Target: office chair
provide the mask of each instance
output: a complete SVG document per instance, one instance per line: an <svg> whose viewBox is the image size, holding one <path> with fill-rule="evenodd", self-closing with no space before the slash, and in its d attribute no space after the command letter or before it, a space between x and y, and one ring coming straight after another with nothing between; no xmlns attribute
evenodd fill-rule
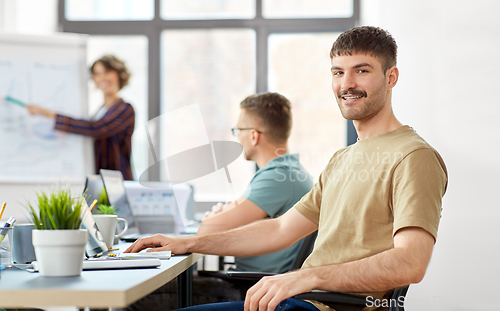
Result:
<svg viewBox="0 0 500 311"><path fill-rule="evenodd" d="M340 311L360 311L367 307L367 296L346 294L342 293L318 290L306 293L302 293L294 296L293 298L318 301ZM392 291L388 301L389 306L388 311L405 311L404 306L404 300L409 287L410 285L396 288ZM271 273L260 274L256 272L252 272L248 273L244 272L238 272L234 273L229 270L227 274L228 279L232 278L256 282L265 276L274 275Z"/></svg>
<svg viewBox="0 0 500 311"><path fill-rule="evenodd" d="M275 275L277 273L259 272L235 271L230 270L228 271L220 270L218 271L198 271L198 276L207 277L215 277L229 282L239 289L242 297L245 297L247 290L263 277ZM292 271L301 268L302 264L312 251L317 234L317 230L303 239L302 240L295 258L292 262L289 271Z"/></svg>
<svg viewBox="0 0 500 311"><path fill-rule="evenodd" d="M357 311L367 307L367 301L366 296L345 294L343 293L316 290L308 293L302 293L294 296L293 298L308 300L313 300L321 302L337 310L348 311ZM249 272L237 271L214 271L213 276L219 277L241 287L242 297L245 297L246 291L264 276L269 276L276 275L273 273ZM312 251L317 234L317 231L302 240L302 244L297 255L292 264L290 271L292 271L300 268L305 260ZM404 300L409 287L409 286L400 287L393 290L388 300L389 306L389 311L404 311Z"/></svg>
<svg viewBox="0 0 500 311"><path fill-rule="evenodd" d="M352 295L334 292L322 291L311 291L313 292L298 294L293 298L308 300L313 300L321 302L337 310L348 311L358 311L364 309L367 305L366 296ZM388 301L389 307L388 311L404 311L404 299L409 287L409 286L400 287L393 290Z"/></svg>

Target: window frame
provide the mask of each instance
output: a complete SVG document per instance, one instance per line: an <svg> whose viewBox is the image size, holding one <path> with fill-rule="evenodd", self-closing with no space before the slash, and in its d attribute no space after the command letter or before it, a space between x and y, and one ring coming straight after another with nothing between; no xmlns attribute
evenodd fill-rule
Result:
<svg viewBox="0 0 500 311"><path fill-rule="evenodd" d="M161 75L161 35L163 30L231 28L246 28L253 29L256 34L256 92L260 93L268 91L268 38L271 34L280 33L343 32L357 25L360 17L360 0L353 0L353 16L346 18L314 18L280 19L267 19L262 16L263 0L255 0L256 8L255 17L251 19L179 20L165 20L161 18L161 0L154 0L154 19L141 21L136 20L124 21L117 20L107 21L74 21L65 19L65 0L58 0L58 19L60 31L93 35L142 35L148 37L148 119L150 120L159 116L161 112L161 89L160 85ZM357 136L352 121L347 121L347 146L356 142ZM150 170L148 174L150 181L160 181L160 173ZM158 132L150 138L156 140L152 143L158 146L161 140ZM155 163L149 163L150 166Z"/></svg>

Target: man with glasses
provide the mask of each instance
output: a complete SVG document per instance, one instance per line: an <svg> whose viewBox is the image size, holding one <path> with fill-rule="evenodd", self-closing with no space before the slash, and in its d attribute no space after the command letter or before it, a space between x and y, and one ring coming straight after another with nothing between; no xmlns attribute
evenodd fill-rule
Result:
<svg viewBox="0 0 500 311"><path fill-rule="evenodd" d="M287 143L291 130L292 123L291 106L287 98L277 93L264 93L249 96L240 103L240 115L236 126L231 129L234 136L238 138L243 147L245 158L250 161L255 161L259 169L254 176L245 192L237 201L215 205L202 222L197 235L202 235L230 230L266 218L275 218L285 213L312 188L313 182L311 177L299 162L298 155L289 154ZM288 271L298 249L298 242L286 249L273 253L259 256L245 257L235 257L236 270L272 272L277 273Z"/></svg>

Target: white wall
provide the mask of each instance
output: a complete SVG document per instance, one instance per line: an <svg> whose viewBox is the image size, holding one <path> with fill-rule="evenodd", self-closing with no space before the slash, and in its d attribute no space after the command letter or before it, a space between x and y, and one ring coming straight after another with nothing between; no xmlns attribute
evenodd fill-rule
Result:
<svg viewBox="0 0 500 311"><path fill-rule="evenodd" d="M497 15L500 10L500 1L494 0L363 0L362 5L362 25L375 25L388 30L395 38L399 47L398 66L400 70L400 78L393 95L394 110L400 121L411 126L441 153L449 170L449 186L443 202L443 210L438 239L426 277L420 284L411 286L407 298L407 310L500 310L500 302L497 298L500 286L496 283L500 278L500 210L497 195L500 190L499 178L500 174L500 132L497 119L500 115L500 102L498 94L500 79L500 20Z"/></svg>
<svg viewBox="0 0 500 311"><path fill-rule="evenodd" d="M7 32L13 32L37 34L46 33L54 33L57 29L57 0L0 0L0 31Z"/></svg>

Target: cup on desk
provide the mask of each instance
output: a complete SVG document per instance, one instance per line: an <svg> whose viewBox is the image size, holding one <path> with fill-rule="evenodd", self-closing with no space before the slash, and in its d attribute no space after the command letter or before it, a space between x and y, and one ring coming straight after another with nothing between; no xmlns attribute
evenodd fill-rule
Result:
<svg viewBox="0 0 500 311"><path fill-rule="evenodd" d="M4 265L3 266L0 270L6 267L8 267L12 264L11 255L11 250L9 238L11 234L12 227L11 227L7 229L6 230L5 238L0 242L0 266ZM2 225L0 225L1 229Z"/></svg>
<svg viewBox="0 0 500 311"><path fill-rule="evenodd" d="M9 234L9 240L11 248L11 255L13 264L26 264L36 260L35 253L32 241L32 232L34 228L34 224L15 224Z"/></svg>
<svg viewBox="0 0 500 311"><path fill-rule="evenodd" d="M102 235L108 249L111 249L113 246L113 241L116 236L118 238L124 235L128 228L128 222L124 218L120 218L116 215L102 215L96 214L98 215L92 215ZM115 235L117 225L121 220L124 224L124 227L122 231Z"/></svg>

